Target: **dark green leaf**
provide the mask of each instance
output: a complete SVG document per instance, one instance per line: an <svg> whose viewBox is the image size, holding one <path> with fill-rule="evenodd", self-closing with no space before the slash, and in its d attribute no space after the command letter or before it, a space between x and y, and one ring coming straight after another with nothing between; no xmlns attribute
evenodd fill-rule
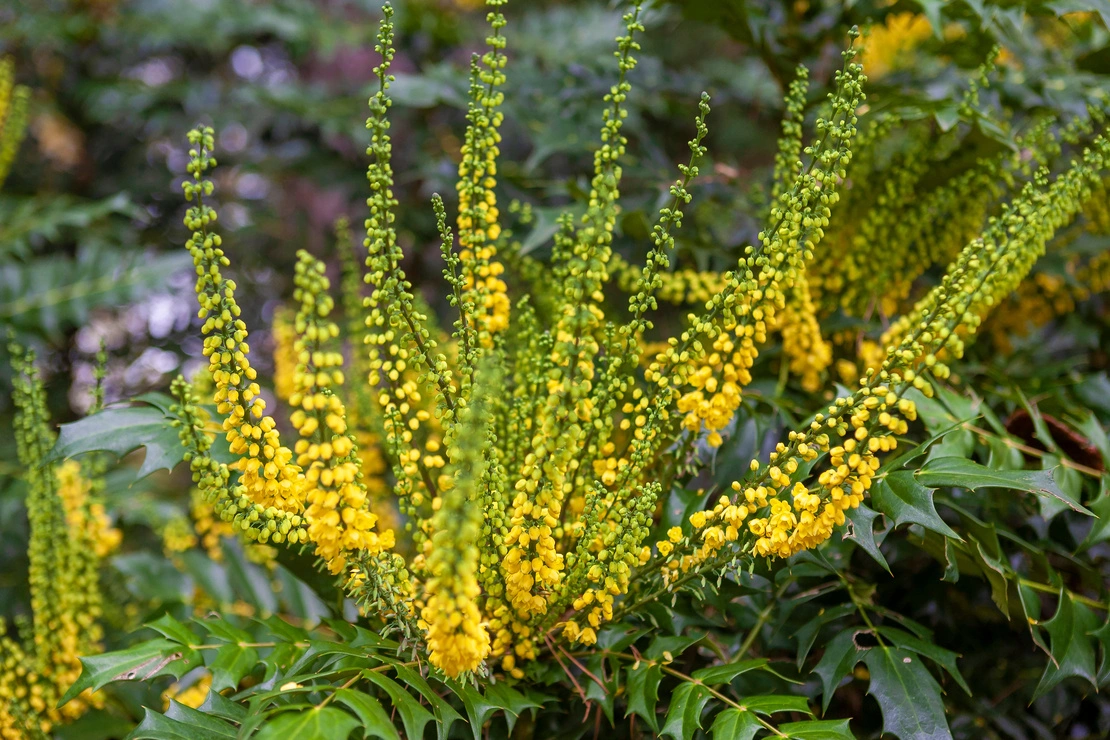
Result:
<svg viewBox="0 0 1110 740"><path fill-rule="evenodd" d="M656 715L656 709L658 702L658 688L662 678L662 668L658 663L641 661L638 666L631 666L627 669L626 690L628 698L627 713L637 715L644 719L654 732L658 732L658 721Z"/></svg>
<svg viewBox="0 0 1110 740"><path fill-rule="evenodd" d="M897 647L915 652L932 660L944 669L970 697L971 690L962 676L957 665L958 654L896 628L890 627L880 627L876 629L881 636Z"/></svg>
<svg viewBox="0 0 1110 740"><path fill-rule="evenodd" d="M845 515L850 525L844 531L843 537L847 540L853 540L872 558L889 573L889 565L880 550L875 538L874 523L879 514L865 505L861 505L857 508L845 510Z"/></svg>
<svg viewBox="0 0 1110 740"><path fill-rule="evenodd" d="M1081 678L1095 685L1095 649L1089 635L1096 630L1097 623L1091 611L1083 605L1074 602L1070 593L1063 589L1060 595L1056 613L1044 626L1050 636L1050 649L1051 659L1034 692L1034 700L1066 678L1073 677Z"/></svg>
<svg viewBox="0 0 1110 740"><path fill-rule="evenodd" d="M936 510L933 500L933 490L922 485L917 481L911 471L896 471L875 482L870 491L872 503L876 509L889 517L897 525L915 523L945 536L959 540L960 536L942 520Z"/></svg>
<svg viewBox="0 0 1110 740"><path fill-rule="evenodd" d="M713 686L730 682L737 676L752 670L765 667L769 661L765 659L752 659L743 661L701 669L694 672L691 676L706 685Z"/></svg>
<svg viewBox="0 0 1110 740"><path fill-rule="evenodd" d="M213 618L198 619L192 620L201 626L213 636L231 643L248 642L253 642L253 638L251 634L233 624L221 617L211 617Z"/></svg>
<svg viewBox="0 0 1110 740"><path fill-rule="evenodd" d="M1090 507L1097 518L1092 522L1092 526L1080 546L1080 550L1085 551L1097 544L1110 540L1110 476L1103 475L1100 481L1100 492L1097 498L1091 503Z"/></svg>
<svg viewBox="0 0 1110 740"><path fill-rule="evenodd" d="M158 632L167 638L188 646L193 646L199 644L199 637L171 615L166 613L158 619L145 625L145 626Z"/></svg>
<svg viewBox="0 0 1110 740"><path fill-rule="evenodd" d="M125 407L111 407L72 423L60 425L57 442L47 459L52 462L94 451L107 451L121 457L139 448L146 448L146 454L138 474L139 479L158 470L171 470L182 460L184 452L176 429L170 426L171 419L153 406L129 406Z"/></svg>
<svg viewBox="0 0 1110 740"><path fill-rule="evenodd" d="M958 566L956 549L952 540L948 538L944 538L944 545L945 567L942 580L951 583L957 583L960 575Z"/></svg>
<svg viewBox="0 0 1110 740"><path fill-rule="evenodd" d="M1096 630L1090 633L1091 637L1095 638L1101 644L1101 660L1096 680L1098 686L1100 687L1104 685L1110 677L1110 617L1109 620Z"/></svg>
<svg viewBox="0 0 1110 740"><path fill-rule="evenodd" d="M450 729L456 721L463 721L463 717L435 691L421 675L406 666L398 664L393 667L398 679L408 686L417 690L429 703L433 708L435 716L438 737L442 740L448 736Z"/></svg>
<svg viewBox="0 0 1110 740"><path fill-rule="evenodd" d="M313 708L299 709L282 713L267 721L254 736L255 740L289 740L293 738L300 740L345 740L360 723L348 713L333 707Z"/></svg>
<svg viewBox="0 0 1110 740"><path fill-rule="evenodd" d="M785 695L763 695L745 698L742 702L750 711L767 715L786 711L807 714L812 714L807 701L805 697Z"/></svg>
<svg viewBox="0 0 1110 740"><path fill-rule="evenodd" d="M335 701L348 707L358 716L367 738L377 737L386 740L400 740L400 736L393 725L388 714L377 699L361 692L344 688L335 692Z"/></svg>
<svg viewBox="0 0 1110 740"><path fill-rule="evenodd" d="M148 680L160 675L171 675L178 679L186 672L203 664L200 656L197 652L165 639L157 639L144 642L127 649L81 658L82 672L79 678L68 690L59 703L60 707L87 689L96 690L113 681Z"/></svg>
<svg viewBox="0 0 1110 740"><path fill-rule="evenodd" d="M971 552L972 557L988 581L991 587L992 599L1001 611L1008 616L1009 598L1009 583L1008 578L1011 572L1010 568L999 558L992 555L988 552L989 545L985 545L982 541L972 537L971 542L972 547Z"/></svg>
<svg viewBox="0 0 1110 740"><path fill-rule="evenodd" d="M407 738L422 738L425 725L436 717L429 711L401 686L378 671L365 671L364 674L367 679L381 688L389 695L394 706L401 715Z"/></svg>
<svg viewBox="0 0 1110 740"><path fill-rule="evenodd" d="M856 740L849 727L849 720L844 719L840 720L813 720L779 725L778 729L792 740Z"/></svg>
<svg viewBox="0 0 1110 740"><path fill-rule="evenodd" d="M688 682L682 682L673 693L665 724L659 737L670 735L675 740L690 740L697 729L701 728L701 715L711 696L705 687Z"/></svg>
<svg viewBox="0 0 1110 740"><path fill-rule="evenodd" d="M763 727L750 711L744 711L734 708L727 708L717 714L711 729L711 737L715 740L750 740Z"/></svg>
<svg viewBox="0 0 1110 740"><path fill-rule="evenodd" d="M704 638L704 634L693 636L672 636L662 635L655 638L643 653L644 657L653 660L673 659L680 655L687 649ZM664 653L669 653L670 657L665 656Z"/></svg>
<svg viewBox="0 0 1110 740"><path fill-rule="evenodd" d="M940 687L919 658L908 651L879 645L868 651L862 659L870 671L870 681L868 693L876 698L882 711L884 732L889 732L904 740L951 740L952 736L946 720Z"/></svg>
<svg viewBox="0 0 1110 740"><path fill-rule="evenodd" d="M460 685L452 683L448 685L462 699L469 723L474 736L475 740L481 740L482 729L486 722L498 711L502 709L502 707L486 698L479 691L468 685Z"/></svg>
<svg viewBox="0 0 1110 740"><path fill-rule="evenodd" d="M842 680L854 667L858 662L863 652L856 645L854 639L857 629L848 629L839 633L826 645L824 654L813 670L821 678L823 695L822 704L822 712L826 711L834 692Z"/></svg>
<svg viewBox="0 0 1110 740"><path fill-rule="evenodd" d="M200 732L210 733L212 737L236 738L236 728L217 717L207 714L203 711L186 706L172 699L170 705L164 715L168 718L179 721L193 727L197 728L198 732L197 737L201 737ZM210 691L210 694L218 692Z"/></svg>
<svg viewBox="0 0 1110 740"><path fill-rule="evenodd" d="M800 671L821 629L825 624L855 612L857 607L849 603L826 609L822 609L818 615L806 623L794 634L793 638L797 645L797 652L796 663Z"/></svg>
<svg viewBox="0 0 1110 740"><path fill-rule="evenodd" d="M214 691L209 691L204 701L200 706L199 710L208 714L218 716L236 722L242 722L246 715L246 710L241 704L231 701L218 692Z"/></svg>
<svg viewBox="0 0 1110 740"><path fill-rule="evenodd" d="M947 486L975 490L985 487L996 487L1028 492L1038 496L1047 496L1055 498L1073 510L1090 515L1090 511L1084 507L1073 497L1063 491L1054 480L1052 471L996 470L961 457L942 457L928 461L916 475L917 480L923 485L934 488Z"/></svg>
<svg viewBox="0 0 1110 740"><path fill-rule="evenodd" d="M211 690L216 692L226 689L236 689L244 676L250 673L258 661L258 654L255 648L242 646L238 644L228 644L218 649L215 659L209 664L209 668L212 673L212 681Z"/></svg>
<svg viewBox="0 0 1110 740"><path fill-rule="evenodd" d="M142 721L126 736L125 740L224 740L228 737L235 737L234 732L230 735L214 732L204 727L194 726L182 720L171 718L145 707Z"/></svg>

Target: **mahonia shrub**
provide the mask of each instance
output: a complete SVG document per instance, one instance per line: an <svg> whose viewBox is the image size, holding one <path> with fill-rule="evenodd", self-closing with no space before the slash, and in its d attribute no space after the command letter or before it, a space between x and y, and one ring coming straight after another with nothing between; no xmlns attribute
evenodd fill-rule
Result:
<svg viewBox="0 0 1110 740"><path fill-rule="evenodd" d="M523 249L513 230L530 224L529 206L503 202L498 183L508 38L502 0L489 0L487 51L472 60L454 219L440 195L431 199L441 241L445 326L410 279L398 231L390 122L394 10L386 4L377 39L376 91L370 102L364 269L351 257L349 225L336 224L344 277L334 297L323 260L300 251L292 304L274 315L274 394L289 411L285 420L268 407L232 278L235 248L224 242L215 201L216 132L204 125L188 133L186 248L193 259L206 370L174 382L162 415L174 428L193 480L192 517L163 533L168 552L238 536L264 564L288 547L311 556L340 588L344 616L318 625L216 614L186 624L167 613L146 625L161 637L83 660L84 671L63 696L20 689L25 674L54 687L75 678L74 654L94 652L95 629L66 642L66 618L95 622L95 562L59 569L88 579L59 599L35 604L36 631L33 668L6 668L3 689L16 703L0 728L14 738L95 705L109 682L185 676L162 712L150 708L131 736L370 737L469 736L549 737L578 735L606 723L628 736L853 737L847 720L824 719L765 655L792 643L799 672L819 636L827 635L818 665L824 711L845 676L861 674L882 710L883 730L903 738L951 737L938 678L967 690L953 651L934 645L928 629L872 601L872 587L844 559L852 544L887 569L880 543L896 525L944 565L944 578L982 576L1002 614L1016 617L1050 656L1035 697L1072 678L1105 684L1107 630L1095 621L1107 595L1093 563L1072 583L1042 555L1024 572L971 498L946 501L962 531L937 514L935 489L1015 490L1041 501L1041 515L1101 536L1086 518L1107 501L1046 471L1024 471L1023 446L1000 445L1008 464L972 459L991 431L973 427L958 392L960 366L981 329L1013 336L992 314L999 305L1044 290L1050 319L1072 310L1033 265L1074 231L1105 235L1108 144L1100 108L1068 122L1041 116L1013 132L1016 148L967 156L965 127L1006 127L981 109L979 92L990 83L993 52L955 106L956 126L868 110L855 29L827 99L811 106L804 67L791 83L762 231L727 272L675 269L675 243L706 161L710 98L702 94L689 148L638 266L616 252L628 101L643 24L635 1L616 44L616 81L606 95L586 208L559 218L546 261ZM35 506L54 511L52 524L32 518L33 532L61 528L42 552L63 558L61 535L112 539L81 489L77 462L65 461L39 483ZM778 361L781 387L794 377L804 399L756 441L751 405L768 401L757 377L769 355ZM1071 254L1072 305L1106 288L1103 254ZM51 458L40 429L23 462L38 469L98 445L60 444ZM826 330L876 314L885 319L881 334ZM1056 599L1056 613L1040 632L1042 592ZM21 358L15 367L34 389L32 362ZM45 561L32 544L33 586ZM682 305L676 332L660 326ZM875 532L880 513L892 526Z"/></svg>

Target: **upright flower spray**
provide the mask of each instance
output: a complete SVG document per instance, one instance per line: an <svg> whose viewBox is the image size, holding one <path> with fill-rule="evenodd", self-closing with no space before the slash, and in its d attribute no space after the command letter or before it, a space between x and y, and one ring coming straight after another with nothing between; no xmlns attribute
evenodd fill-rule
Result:
<svg viewBox="0 0 1110 740"><path fill-rule="evenodd" d="M261 397L250 351L211 197L215 132L205 127L191 131L187 218L213 397L235 460L227 465L212 458L195 387L177 381L181 433L198 487L220 516L251 540L309 547L361 605L399 631L447 677L496 669L520 678L530 662L562 641L592 644L603 624L673 592L689 581L760 557L784 558L822 543L866 497L881 460L917 416L907 390L931 394L933 379L944 379L990 308L1016 287L1056 231L1077 215L1104 171L1110 150L1101 135L1062 173L1037 168L1002 212L949 252L947 273L940 284L890 325L884 355L852 391L788 437L686 524L651 540L661 494L686 467L698 440L719 447L737 411L761 348L775 332L781 333L786 366L811 391L820 388L832 355L816 320L838 281L861 279L832 269L826 235L854 244L868 234L924 246L928 213L921 212L905 234L884 220L840 237L832 221L852 204L839 203L852 169L865 79L853 38L809 141L805 136L806 70L791 85L766 226L730 271L705 277L672 270L671 254L705 156L709 97L701 97L689 152L653 229L646 264L635 268L613 253L626 142L623 128L641 31L640 2L632 3L616 46L617 80L606 96L585 214L560 218L549 265L524 254L503 225L496 191L507 42L503 0L488 0L488 50L471 64L467 126L458 173L458 214L451 220L439 195L432 200L442 243L446 295L455 313L449 328L439 329L402 268L405 256L397 237L389 116L393 39L392 8L386 4L377 39L377 91L370 100L364 294L348 264L343 287L344 329L329 319L333 304L323 264L304 252L297 262L295 304L280 320L279 395L288 400L296 441L287 447ZM677 298L693 306L676 336L658 337L653 321L661 301ZM979 182L976 174L930 196L930 209L954 208ZM627 306L613 306L605 291L615 283L628 292ZM973 171L989 179L1014 162L995 162ZM916 267L946 256L937 254L897 257ZM1050 131L1037 129L1038 151L1052 151ZM379 527L381 515L395 519L405 534ZM351 373L344 370L343 338L351 341ZM891 123L879 120L864 138L881 136ZM852 292L853 308L871 300ZM899 286L890 306L909 295ZM410 558L391 551L403 541ZM391 504L374 492L389 489Z"/></svg>

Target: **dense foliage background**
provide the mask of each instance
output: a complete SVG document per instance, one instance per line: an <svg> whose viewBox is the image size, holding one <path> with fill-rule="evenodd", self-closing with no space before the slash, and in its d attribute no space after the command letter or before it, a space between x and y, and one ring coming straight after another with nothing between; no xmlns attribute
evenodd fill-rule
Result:
<svg viewBox="0 0 1110 740"><path fill-rule="evenodd" d="M772 695L777 721L850 718L854 736L945 737L912 725L942 712L956 738L1092 738L1110 735L1108 645L1110 393L1106 283L1073 269L1110 248L1109 235L1091 230L1052 252L998 315L937 399L919 406L929 460L959 456L981 466L932 472L935 511L916 493L882 489L909 502L864 514L827 548L697 589L651 612L662 636L609 633L607 649L675 660L647 679L605 652L591 654L580 672L602 676L574 691L553 663L538 678L550 691L520 694L510 719L493 737L636 736L657 712L674 737L690 738L710 697L679 681L722 655L768 659L770 668L726 679L740 695ZM200 367L200 345L179 185L187 158L184 133L200 120L219 130L221 222L235 249L235 275L261 373L270 377L268 328L276 308L290 297L297 249L322 255L335 278L341 262L331 228L340 215L361 224L365 210L366 99L372 94L377 7L369 2L101 0L20 0L0 8L0 53L13 58L18 81L32 90L29 133L0 196L0 322L39 351L56 420L70 422L89 409L98 350L107 349L105 388L109 403L165 389L173 375ZM865 29L868 110L960 135L955 148L969 161L1020 148L1015 134L1042 115L1085 118L1110 91L1110 6L1092 2L854 2L677 0L649 4L625 131L630 140L615 248L635 265L685 148L701 90L714 95L708 160L676 249L680 268L726 270L762 227L786 90L799 63L810 68L812 101L825 97L852 24ZM233 537L204 536L189 518L189 476L183 468L135 475L157 450L145 449L110 473L106 509L124 541L102 572L108 650L132 645L142 624L218 611L255 641L300 639L323 619L356 619L356 612L307 556L242 547ZM621 8L605 2L544 2L509 5L509 56L500 198L528 204L533 220L520 226L524 253L546 256L561 209L584 209L599 101L613 82L612 39L622 31ZM435 191L453 199L470 55L483 49L484 9L470 0L415 0L398 4L393 164L402 203L426 203ZM844 384L856 381L855 352L840 350L828 382L815 394L788 380L775 351L760 357L754 385L709 471L669 491L659 532L704 505L706 487L730 480ZM0 616L10 621L29 614L23 481L10 435L0 435ZM160 699L172 679L111 685L107 706L56 732L59 738L123 737ZM432 209L408 207L398 225L414 284L440 275L439 250ZM874 336L887 319L879 309L858 315L832 310L824 322L828 335ZM248 660L210 678L216 691L269 679ZM868 653L879 639L927 662L908 674ZM1001 54L973 110L958 104L997 44ZM1094 521L1051 498L1017 494L1051 488L1101 516ZM892 156L874 170L885 177L903 164ZM190 673L171 690L188 692L202 676ZM446 308L433 287L423 295L437 310ZM442 731L445 711L425 694ZM114 447L126 453L140 441L123 438ZM677 724L663 710L682 701ZM354 630L335 639L360 644ZM0 414L13 414L5 392Z"/></svg>

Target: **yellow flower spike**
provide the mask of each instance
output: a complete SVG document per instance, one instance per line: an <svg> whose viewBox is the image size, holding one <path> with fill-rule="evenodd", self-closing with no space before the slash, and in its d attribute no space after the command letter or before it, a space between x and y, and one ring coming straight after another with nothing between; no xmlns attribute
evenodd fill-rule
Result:
<svg viewBox="0 0 1110 740"><path fill-rule="evenodd" d="M116 539L103 528L103 521L90 498L92 484L84 475L80 464L69 460L56 467L45 461L55 441L46 406L45 393L32 353L15 344L9 346L13 373L14 428L18 459L25 472L30 539L28 551L32 618L26 645L5 636L5 626L0 624L0 656L4 656L0 677L0 738L23 738L23 723L33 720L44 733L55 724L75 719L91 708L102 706L103 699L88 691L59 708L59 699L81 674L80 656L98 652L102 631L98 623L101 612L97 552L109 544L103 538Z"/></svg>
<svg viewBox="0 0 1110 740"><path fill-rule="evenodd" d="M295 392L295 381L294 376L298 359L294 349L296 335L293 325L293 314L287 309L282 308L274 312L271 330L274 345L273 354L274 371L273 375L274 391L278 399L288 402Z"/></svg>
<svg viewBox="0 0 1110 740"><path fill-rule="evenodd" d="M432 534L427 562L426 603L421 613L422 620L427 625L426 636L430 661L450 678L476 670L490 653L491 639L484 625L479 606L481 591L478 581L479 557L478 543L481 535L482 511L474 504L481 496L481 488L489 482L487 466L489 438L488 431L494 422L487 394L499 387L500 376L491 366L481 366L476 374L472 402L460 413L459 424L463 427L449 453L450 463L446 474L451 482L438 500L439 504L431 521Z"/></svg>
<svg viewBox="0 0 1110 740"><path fill-rule="evenodd" d="M293 328L296 338L291 352L299 359L294 371L292 399L298 399L302 409L294 412L291 420L300 435L297 463L305 472L305 495L308 538L315 544L315 553L324 560L330 572L336 574L345 571L349 553L360 550L373 557L394 545L393 531L375 532L377 516L369 510L369 499L358 475L361 465L354 442L347 434L344 405L336 393L341 385L343 358L333 343L339 329L329 318L333 305L323 263L301 249L295 271L295 298L299 305Z"/></svg>
<svg viewBox="0 0 1110 740"><path fill-rule="evenodd" d="M251 499L262 506L274 506L283 511L298 512L304 507L301 498L303 479L300 469L292 461L293 452L282 445L272 419L265 415L255 371L248 360L247 329L234 298L235 282L223 278L220 269L230 263L221 248L222 238L212 230L218 215L202 200L214 190L211 181L204 179L205 173L217 163L211 155L215 140L211 127L190 131L190 160L187 169L193 180L182 183L186 200L196 202L186 213L185 224L193 232L186 245L193 258L198 276L196 288L205 337L203 352L209 359L209 370L215 385L214 397L220 413L225 414L223 429L233 452L241 457L231 466L240 472L240 482ZM254 420L264 429L259 446L251 446Z"/></svg>

